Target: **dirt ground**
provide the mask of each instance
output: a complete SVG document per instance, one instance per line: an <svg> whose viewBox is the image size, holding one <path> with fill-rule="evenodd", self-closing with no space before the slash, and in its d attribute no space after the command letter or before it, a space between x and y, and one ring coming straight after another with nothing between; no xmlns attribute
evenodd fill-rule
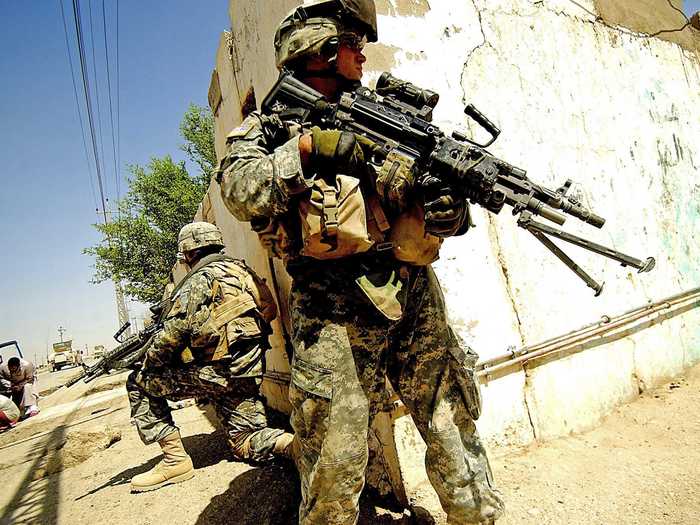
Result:
<svg viewBox="0 0 700 525"><path fill-rule="evenodd" d="M138 524L149 525L233 523L247 525L295 523L299 497L298 480L290 464L255 468L228 461L224 439L193 405L174 413L198 473L193 480L149 493L129 494L129 478L154 466L160 453L157 445L144 448L131 424L123 388L124 374L57 391L42 401L42 414L0 436L0 475L3 482L0 497L0 524ZM515 451L491 450L495 476L507 502L508 514L499 524L700 524L700 446L700 365L673 382L646 393L634 403L618 408L596 430ZM394 524L413 523L401 510L385 510L388 504L364 497L360 523Z"/></svg>

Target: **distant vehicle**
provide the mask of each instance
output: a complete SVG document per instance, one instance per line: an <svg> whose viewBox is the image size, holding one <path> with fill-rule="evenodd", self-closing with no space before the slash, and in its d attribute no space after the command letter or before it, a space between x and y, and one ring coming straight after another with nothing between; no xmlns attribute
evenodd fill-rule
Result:
<svg viewBox="0 0 700 525"><path fill-rule="evenodd" d="M49 368L52 372L65 367L74 366L78 366L80 361L76 351L73 350L72 345L72 340L53 343L53 350L48 359Z"/></svg>
<svg viewBox="0 0 700 525"><path fill-rule="evenodd" d="M99 359L100 358L104 355L105 351L105 349L104 345L95 345L94 348L93 352L91 356L95 359Z"/></svg>
<svg viewBox="0 0 700 525"><path fill-rule="evenodd" d="M17 342L13 340L14 341L9 341L0 343L0 364L6 363L10 358L15 357L23 358L22 352ZM4 391L5 389L0 382L0 394L10 397L11 393L8 388L6 392Z"/></svg>

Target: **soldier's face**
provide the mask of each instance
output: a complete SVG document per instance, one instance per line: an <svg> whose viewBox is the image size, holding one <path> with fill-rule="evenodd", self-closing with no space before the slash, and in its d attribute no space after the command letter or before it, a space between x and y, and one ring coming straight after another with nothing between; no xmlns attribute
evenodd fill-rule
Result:
<svg viewBox="0 0 700 525"><path fill-rule="evenodd" d="M363 65L366 61L366 58L362 52L362 49L356 46L352 46L341 43L338 49L336 64L338 74L351 81L361 81L363 74Z"/></svg>

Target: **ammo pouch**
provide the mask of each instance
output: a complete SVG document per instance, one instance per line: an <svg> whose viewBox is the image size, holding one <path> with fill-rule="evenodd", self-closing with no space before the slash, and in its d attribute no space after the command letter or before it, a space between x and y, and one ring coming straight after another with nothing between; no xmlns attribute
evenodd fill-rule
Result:
<svg viewBox="0 0 700 525"><path fill-rule="evenodd" d="M393 221L389 239L391 243L394 257L401 262L417 266L424 266L430 264L438 259L443 239L425 232L424 209L418 204L414 204L405 210Z"/></svg>
<svg viewBox="0 0 700 525"><path fill-rule="evenodd" d="M217 361L229 356L229 349L237 343L263 337L269 334L269 324L276 316L276 306L271 292L263 280L240 261L225 262L224 275L218 275L213 278L212 295L216 302L210 307L209 316L202 331L208 331L218 334L218 341L216 345L205 348L203 354L203 361Z"/></svg>
<svg viewBox="0 0 700 525"><path fill-rule="evenodd" d="M453 343L448 349L451 358L449 362L449 366L458 385L464 401L468 413L473 420L477 420L480 417L482 408L482 400L480 390L480 386L474 370L478 356L471 348L465 345L460 345L460 342L453 333Z"/></svg>
<svg viewBox="0 0 700 525"><path fill-rule="evenodd" d="M309 197L299 202L299 209L303 247L300 254L318 259L336 259L368 251L373 245L375 241L370 237L365 199L361 191L359 179L345 175L336 175L333 185L320 178L314 181Z"/></svg>

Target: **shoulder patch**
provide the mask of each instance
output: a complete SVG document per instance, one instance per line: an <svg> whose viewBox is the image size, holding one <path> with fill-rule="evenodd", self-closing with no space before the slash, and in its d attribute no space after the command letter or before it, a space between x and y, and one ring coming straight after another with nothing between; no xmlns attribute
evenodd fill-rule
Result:
<svg viewBox="0 0 700 525"><path fill-rule="evenodd" d="M244 120L239 126L230 131L227 136L227 140L228 140L246 137L252 130L255 126L255 121L249 117Z"/></svg>

